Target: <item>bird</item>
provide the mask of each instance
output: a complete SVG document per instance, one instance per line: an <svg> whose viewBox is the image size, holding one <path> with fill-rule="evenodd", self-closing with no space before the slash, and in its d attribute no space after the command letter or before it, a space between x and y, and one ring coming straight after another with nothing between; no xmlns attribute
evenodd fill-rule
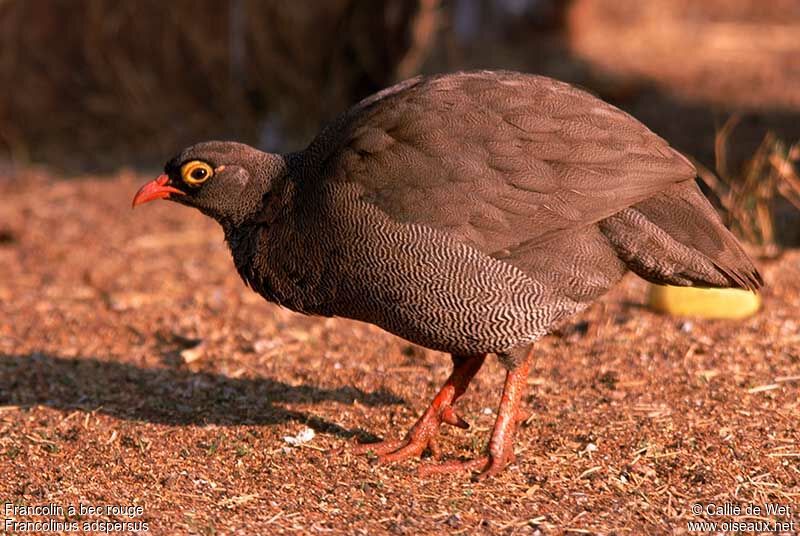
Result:
<svg viewBox="0 0 800 536"><path fill-rule="evenodd" d="M464 472L479 480L496 475L515 460L514 445L536 341L602 296L629 271L653 283L686 286L757 289L764 283L756 267L696 184L696 166L632 116L578 87L542 75L484 70L414 77L363 99L327 124L305 149L281 154L269 153L232 141L207 141L185 148L165 164L164 173L137 190L132 206L162 198L197 209L220 224L237 270L245 284L269 301L302 314L351 319L370 323L420 346L451 355L453 370L424 412L402 438L355 445L355 452L389 463L430 455L435 460L419 466L421 475ZM442 461L437 436L441 424L468 428L455 406L489 354L496 356L506 373L495 423L484 453L475 459Z"/></svg>

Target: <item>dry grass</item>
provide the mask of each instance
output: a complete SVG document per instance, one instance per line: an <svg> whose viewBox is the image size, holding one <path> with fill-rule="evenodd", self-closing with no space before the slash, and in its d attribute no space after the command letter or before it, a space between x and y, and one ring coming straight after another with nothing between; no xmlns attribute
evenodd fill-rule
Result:
<svg viewBox="0 0 800 536"><path fill-rule="evenodd" d="M0 79L7 82L0 85L0 151L22 162L48 155L51 162L78 167L102 164L116 168L122 163L159 162L178 147L207 138L229 137L282 149L295 148L317 130L320 122L334 116L359 98L417 70L438 24L437 1L390 0L377 5L366 0L335 0L323 2L295 2L243 0L194 0L117 2L113 0L52 1L48 0L7 0L0 4Z"/></svg>
<svg viewBox="0 0 800 536"><path fill-rule="evenodd" d="M779 216L777 212L782 209L781 201L800 211L800 180L795 165L800 159L800 141L790 145L769 132L752 157L746 161L740 170L732 170L729 164L728 143L740 118L734 114L718 131L715 139L716 159L716 174L697 162L700 177L716 194L722 206L726 222L739 237L752 245L759 247L761 254L771 256L779 251L779 242L776 229Z"/></svg>

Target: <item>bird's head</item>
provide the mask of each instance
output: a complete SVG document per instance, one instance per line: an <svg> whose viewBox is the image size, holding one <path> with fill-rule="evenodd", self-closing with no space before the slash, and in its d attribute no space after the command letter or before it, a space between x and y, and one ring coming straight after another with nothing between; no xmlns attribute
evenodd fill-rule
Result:
<svg viewBox="0 0 800 536"><path fill-rule="evenodd" d="M205 214L223 223L239 224L260 209L264 195L285 172L284 160L281 156L265 153L242 143L213 141L196 144L185 149L166 163L163 174L142 186L134 197L132 207L158 199L166 199L197 208Z"/></svg>

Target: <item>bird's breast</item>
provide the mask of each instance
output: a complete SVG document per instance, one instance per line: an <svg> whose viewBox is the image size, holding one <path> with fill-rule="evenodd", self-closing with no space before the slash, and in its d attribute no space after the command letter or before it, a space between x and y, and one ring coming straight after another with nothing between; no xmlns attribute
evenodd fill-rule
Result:
<svg viewBox="0 0 800 536"><path fill-rule="evenodd" d="M301 236L284 224L277 223L270 225L260 224L247 229L240 229L236 235L228 239L236 269L246 284L269 301L303 314L330 316L329 305L333 298L335 287L335 278L324 276L328 270L326 256L309 236Z"/></svg>

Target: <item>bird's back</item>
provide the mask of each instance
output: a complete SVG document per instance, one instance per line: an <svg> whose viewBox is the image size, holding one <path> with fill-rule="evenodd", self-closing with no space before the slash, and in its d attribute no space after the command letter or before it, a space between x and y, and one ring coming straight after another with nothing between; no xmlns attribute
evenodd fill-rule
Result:
<svg viewBox="0 0 800 536"><path fill-rule="evenodd" d="M593 223L655 194L674 183L695 177L695 168L663 140L626 113L573 86L544 77L504 71L480 71L412 79L362 101L326 128L303 153L306 168L314 180L357 186L361 199L397 222L419 224L441 230L492 256Z"/></svg>

